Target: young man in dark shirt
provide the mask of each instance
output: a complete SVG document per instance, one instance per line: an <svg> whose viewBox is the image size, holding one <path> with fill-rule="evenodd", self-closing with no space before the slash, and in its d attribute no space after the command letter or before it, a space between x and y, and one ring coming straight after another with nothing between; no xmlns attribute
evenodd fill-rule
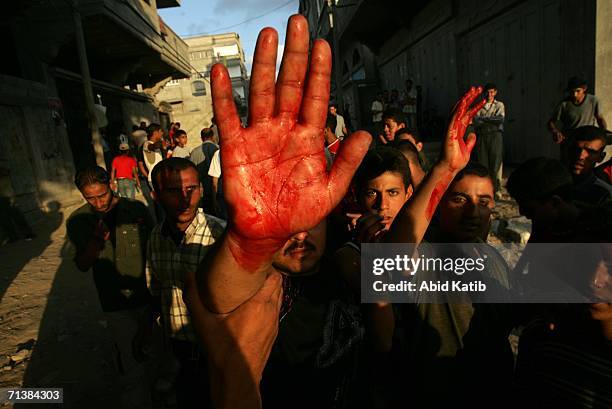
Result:
<svg viewBox="0 0 612 409"><path fill-rule="evenodd" d="M110 177L103 168L95 166L79 171L75 178L75 184L87 202L71 214L67 221L67 235L76 250L75 262L80 271L93 270L93 276L102 309L108 322L110 335L114 341L120 381L123 390L121 396L123 408L136 408L142 405L151 405L151 399L145 366L135 354L133 342L137 332L139 322L145 314L150 302L144 272L147 240L153 224L146 207L142 203L115 196L110 186Z"/></svg>

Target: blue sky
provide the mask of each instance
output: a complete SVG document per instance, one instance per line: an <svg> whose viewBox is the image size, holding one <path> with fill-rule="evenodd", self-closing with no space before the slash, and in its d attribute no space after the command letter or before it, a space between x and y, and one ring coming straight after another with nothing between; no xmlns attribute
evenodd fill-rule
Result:
<svg viewBox="0 0 612 409"><path fill-rule="evenodd" d="M181 7L159 9L159 13L168 26L180 36L187 36L199 34L211 34L223 32L237 32L240 36L245 53L249 75L254 50L258 33L263 28L268 26L276 29L279 34L279 63L284 43L286 23L289 16L296 13L298 9L299 0L230 0L181 0ZM266 15L235 27L220 31L219 30L254 18L263 14Z"/></svg>

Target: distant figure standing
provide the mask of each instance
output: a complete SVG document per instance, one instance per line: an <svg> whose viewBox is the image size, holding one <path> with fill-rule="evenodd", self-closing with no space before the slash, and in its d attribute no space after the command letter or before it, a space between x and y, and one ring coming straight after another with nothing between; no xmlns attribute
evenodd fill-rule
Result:
<svg viewBox="0 0 612 409"><path fill-rule="evenodd" d="M208 173L214 153L219 149L218 145L213 142L215 135L212 129L208 128L203 128L200 133L202 142L202 144L191 151L190 156L191 161L196 165L204 190L203 191L203 197L201 202L201 206L204 210L206 214L213 214L214 210L212 178Z"/></svg>
<svg viewBox="0 0 612 409"><path fill-rule="evenodd" d="M503 153L503 126L505 118L505 108L504 104L496 99L498 91L495 84L489 83L485 85L485 93L487 101L477 114L473 121L476 129L477 137L477 143L476 147L477 161L488 169L491 176L494 180L494 184L496 195L500 192L501 186L501 179L499 176L499 171L502 165Z"/></svg>
<svg viewBox="0 0 612 409"><path fill-rule="evenodd" d="M586 80L578 77L571 77L568 82L566 91L569 92L569 96L558 104L551 118L548 123L548 127L553 137L553 141L560 145L561 157L562 161L567 162L569 154L568 150L570 145L568 131L583 126L596 125L604 129L608 128L598 100L594 95L587 93L588 88Z"/></svg>
<svg viewBox="0 0 612 409"><path fill-rule="evenodd" d="M333 103L329 105L329 114L333 115L336 119L336 126L334 132L337 138L342 139L346 136L348 136L348 132L346 127L345 120L343 116L339 114L337 110L338 108L337 104Z"/></svg>
<svg viewBox="0 0 612 409"><path fill-rule="evenodd" d="M375 98L371 105L371 109L373 129L373 133L374 137L378 136L378 135L382 134L383 129L382 122L382 115L384 110L383 99L383 93L378 93Z"/></svg>
<svg viewBox="0 0 612 409"><path fill-rule="evenodd" d="M402 112L406 115L407 127L412 129L416 129L417 125L417 91L413 85L413 81L409 79L405 81L405 89L402 96Z"/></svg>
<svg viewBox="0 0 612 409"><path fill-rule="evenodd" d="M140 181L138 177L138 167L136 159L130 155L129 145L126 143L121 143L119 146L120 154L113 159L111 169L111 186L116 188L119 197L134 199L136 186L140 190L141 188Z"/></svg>

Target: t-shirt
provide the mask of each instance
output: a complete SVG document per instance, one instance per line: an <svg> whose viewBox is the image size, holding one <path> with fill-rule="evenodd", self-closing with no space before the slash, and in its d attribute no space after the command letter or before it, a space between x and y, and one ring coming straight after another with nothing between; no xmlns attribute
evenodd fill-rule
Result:
<svg viewBox="0 0 612 409"><path fill-rule="evenodd" d="M341 140L337 139L336 140L327 146L328 151L335 157L340 146L340 141Z"/></svg>
<svg viewBox="0 0 612 409"><path fill-rule="evenodd" d="M321 271L311 276L290 278L290 289L285 288L285 294L293 294L291 304L287 313L281 317L278 334L263 375L261 385L263 408L301 409L346 407L341 404L345 397L347 382L352 372L356 348L363 336L363 327L360 320L358 307L347 302L347 291L339 277L324 266L328 264L323 261Z"/></svg>
<svg viewBox="0 0 612 409"><path fill-rule="evenodd" d="M371 106L371 112L378 111L378 113L373 113L372 120L374 123L383 121L382 120L383 109L383 105L380 101L374 100Z"/></svg>
<svg viewBox="0 0 612 409"><path fill-rule="evenodd" d="M115 208L101 218L95 213L89 204L84 205L71 214L66 223L67 235L77 253L84 250L92 235L99 221L103 221L110 233L110 239L105 242L104 246L92 268L94 281L98 294L102 310L106 312L122 310L140 307L148 304L150 300L150 295L146 285L145 269L147 241L153 225L150 215L146 207L141 202L120 198Z"/></svg>
<svg viewBox="0 0 612 409"><path fill-rule="evenodd" d="M137 167L137 163L135 158L128 156L121 155L114 158L112 162L112 166L116 171L116 178L122 178L133 179L133 169Z"/></svg>
<svg viewBox="0 0 612 409"><path fill-rule="evenodd" d="M221 177L220 151L221 150L216 150L213 155L208 172L208 175L212 177L219 178Z"/></svg>
<svg viewBox="0 0 612 409"><path fill-rule="evenodd" d="M188 149L184 147L176 146L173 151L172 153L172 157L185 158L189 159L190 157L190 153Z"/></svg>
<svg viewBox="0 0 612 409"><path fill-rule="evenodd" d="M146 169L148 173L148 181L152 183L152 174L153 168L164 159L161 149L153 149L153 142L147 140L143 144L139 151L139 159L143 162Z"/></svg>
<svg viewBox="0 0 612 409"><path fill-rule="evenodd" d="M402 304L394 306L396 313L396 327L394 343L398 388L402 385L411 385L411 408L481 407L498 402L499 397L508 392L512 381L513 367L513 357L508 338L513 322L509 306L501 304L481 304L471 303L468 296L464 303L436 303ZM487 276L481 277L488 282L488 287L494 282L507 289L509 285L508 268L502 257L491 247L486 247L481 243L479 249L487 248ZM426 276L415 274L415 280L432 280L443 279L445 273L430 271ZM430 256L443 257L443 254L436 253L423 242L419 251ZM400 403L405 396L399 388L399 394L396 398ZM452 251L451 245L445 245Z"/></svg>
<svg viewBox="0 0 612 409"><path fill-rule="evenodd" d="M411 88L410 91L404 91L403 98L404 104L402 109L403 113L410 114L416 114L417 112L416 104L417 92L415 88ZM414 102L410 103L408 103L408 99L414 99Z"/></svg>
<svg viewBox="0 0 612 409"><path fill-rule="evenodd" d="M336 118L337 123L335 131L335 135L340 138L344 137L343 129L345 128L345 122L344 117L338 114L337 113Z"/></svg>
<svg viewBox="0 0 612 409"><path fill-rule="evenodd" d="M596 116L601 115L601 108L598 99L593 95L587 94L581 104L577 105L575 104L569 99L562 101L557 107L554 112L553 119L561 123L563 130L574 129L583 126L596 125Z"/></svg>

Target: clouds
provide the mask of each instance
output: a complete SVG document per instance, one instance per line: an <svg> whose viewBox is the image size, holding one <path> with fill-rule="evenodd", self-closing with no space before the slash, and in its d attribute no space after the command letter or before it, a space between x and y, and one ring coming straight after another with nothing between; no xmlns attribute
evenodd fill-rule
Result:
<svg viewBox="0 0 612 409"><path fill-rule="evenodd" d="M282 1L276 0L217 0L215 5L213 8L213 13L221 15L229 13L234 13L239 12L243 13L247 16L264 12L282 4Z"/></svg>
<svg viewBox="0 0 612 409"><path fill-rule="evenodd" d="M215 29L219 24L218 20L210 18L201 18L196 22L191 22L187 25L185 33L187 36L192 35L211 32L215 30Z"/></svg>

